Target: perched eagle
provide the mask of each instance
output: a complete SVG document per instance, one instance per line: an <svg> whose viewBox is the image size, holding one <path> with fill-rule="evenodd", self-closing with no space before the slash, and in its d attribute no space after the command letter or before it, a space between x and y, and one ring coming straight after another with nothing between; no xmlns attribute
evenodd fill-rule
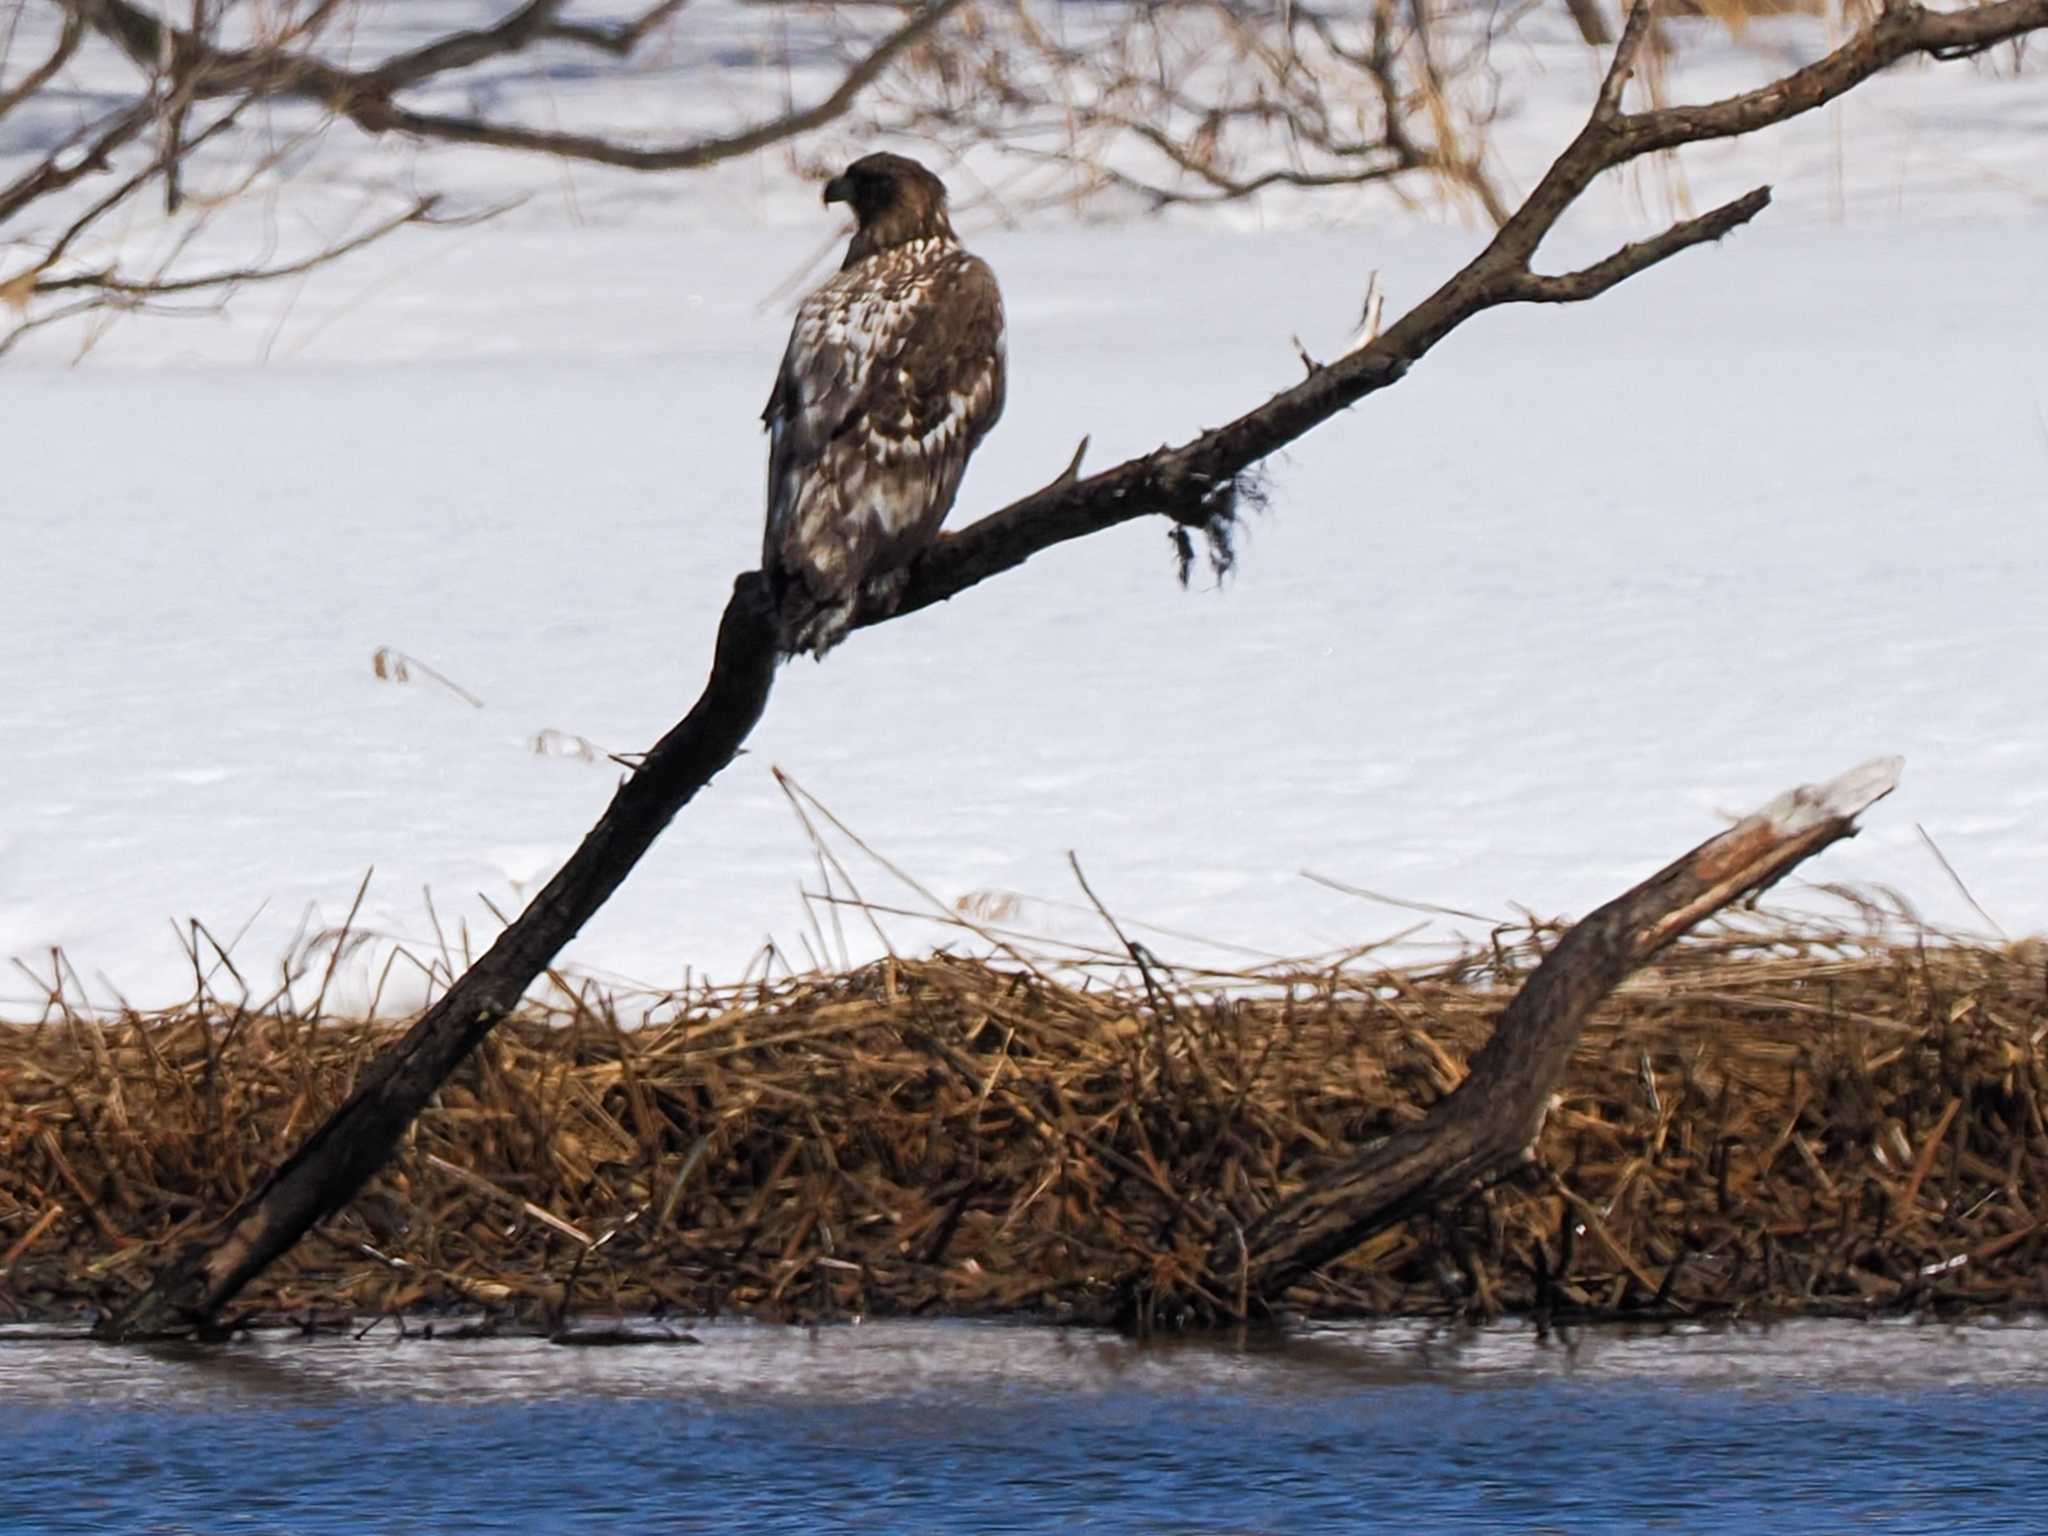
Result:
<svg viewBox="0 0 2048 1536"><path fill-rule="evenodd" d="M763 418L771 437L763 566L775 595L783 652L822 655L843 637L864 600L887 610L901 596L911 564L933 540L956 496L968 458L1002 412L1005 397L1004 314L991 268L961 246L947 218L943 183L914 159L881 152L857 160L824 188L824 201L850 203L858 224L840 271L802 302Z"/></svg>

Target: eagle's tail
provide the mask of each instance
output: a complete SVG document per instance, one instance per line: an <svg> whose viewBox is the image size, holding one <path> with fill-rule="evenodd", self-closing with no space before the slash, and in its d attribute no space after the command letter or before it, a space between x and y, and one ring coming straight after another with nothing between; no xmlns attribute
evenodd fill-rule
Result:
<svg viewBox="0 0 2048 1536"><path fill-rule="evenodd" d="M807 654L819 659L840 642L850 628L858 606L855 593L819 594L798 574L780 568L771 562L767 570L776 617L778 651L784 659Z"/></svg>
<svg viewBox="0 0 2048 1536"><path fill-rule="evenodd" d="M785 658L805 654L820 660L846 636L863 610L873 614L892 613L908 582L908 571L897 570L869 580L856 592L836 592L828 596L820 596L801 579L771 569L770 580L776 603L779 649Z"/></svg>
<svg viewBox="0 0 2048 1536"><path fill-rule="evenodd" d="M785 610L780 617L780 649L789 658L806 653L819 660L842 640L851 626L857 605L851 599L821 606L813 602L796 605L808 611L793 614Z"/></svg>

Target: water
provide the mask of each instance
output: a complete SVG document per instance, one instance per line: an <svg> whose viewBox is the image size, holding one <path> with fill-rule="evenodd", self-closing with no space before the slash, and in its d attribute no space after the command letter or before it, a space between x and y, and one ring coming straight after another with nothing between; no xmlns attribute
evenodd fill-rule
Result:
<svg viewBox="0 0 2048 1536"><path fill-rule="evenodd" d="M2048 1324L2036 1321L1957 1325L1796 1324L1770 1329L1602 1331L1544 1344L1524 1329L1448 1330L1408 1324L1315 1329L1281 1340L1143 1347L1105 1335L985 1325L878 1323L817 1331L722 1323L697 1329L697 1347L568 1350L536 1342L265 1341L219 1349L114 1350L0 1334L0 1532L209 1536L213 1533L1012 1531L1220 1532L1378 1529L1733 1532L1809 1530L2034 1532L2048 1526Z"/></svg>

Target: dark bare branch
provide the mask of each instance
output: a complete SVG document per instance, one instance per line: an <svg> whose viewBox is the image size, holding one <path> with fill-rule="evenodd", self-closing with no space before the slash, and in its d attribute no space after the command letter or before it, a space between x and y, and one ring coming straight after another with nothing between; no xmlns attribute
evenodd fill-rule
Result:
<svg viewBox="0 0 2048 1536"><path fill-rule="evenodd" d="M34 333L90 314L106 307L106 301L98 296L58 307L22 321L0 335L0 356L4 356L21 342Z"/></svg>
<svg viewBox="0 0 2048 1536"><path fill-rule="evenodd" d="M99 220L177 163L181 156L198 148L228 130L247 102L225 113L201 132L178 143L164 146L154 158L85 208L55 239L49 242L32 270L39 274L60 262L75 242ZM46 291L51 285L38 278L31 292Z"/></svg>
<svg viewBox="0 0 2048 1536"><path fill-rule="evenodd" d="M0 223L4 223L32 202L65 189L90 176L108 171L114 151L134 140L156 119L156 105L147 96L99 120L92 126L90 143L81 148L77 139L68 141L8 186L0 189Z"/></svg>
<svg viewBox="0 0 2048 1536"><path fill-rule="evenodd" d="M622 58L630 55L645 38L679 12L689 0L664 0L632 21L613 25L556 21L548 29L547 35L550 39L581 44Z"/></svg>
<svg viewBox="0 0 2048 1536"><path fill-rule="evenodd" d="M126 279L113 270L38 280L33 291L38 294L88 290L142 299L260 283L302 275L354 253L409 225L438 222L431 216L440 199L430 196L356 234L297 261L278 265L233 269L180 278Z"/></svg>
<svg viewBox="0 0 2048 1536"><path fill-rule="evenodd" d="M497 57L518 53L545 37L566 0L528 0L491 27L451 33L412 52L394 56L362 77L387 92Z"/></svg>
<svg viewBox="0 0 2048 1536"><path fill-rule="evenodd" d="M86 199L69 199L63 225L26 244L34 254L18 269L0 273L0 296L19 316L0 336L0 352L8 351L41 328L100 309L164 315L206 312L164 305L161 301L206 291L222 295L243 285L296 276L347 256L411 223L431 222L435 198L417 199L359 232L289 262L181 274L176 267L190 239L207 221L211 207L233 199L287 151L275 142L234 185L209 200L209 208L188 219L154 273L124 273L117 259L76 270L73 251L148 187L161 183L168 211L178 212L178 176L189 160L229 134L260 97L245 94L216 109L197 130L187 121L201 95L198 56L188 52L181 63L152 77L151 94L82 133L0 193L0 219L12 216L38 199L59 194L97 174L119 172L109 186ZM214 16L206 0L191 0L193 36L205 35ZM148 137L152 124L159 130L146 158L117 153ZM60 295L81 296L78 301L28 312L35 301ZM85 23L71 11L65 32L75 36Z"/></svg>
<svg viewBox="0 0 2048 1536"><path fill-rule="evenodd" d="M634 146L599 135L551 131L491 122L475 117L414 111L393 101L395 93L492 57L508 56L551 37L561 0L529 0L496 26L448 37L364 71L343 70L310 56L267 49L219 49L189 32L170 28L130 0L64 0L147 70L169 56L175 70L195 80L200 96L239 94L303 99L324 105L369 133L399 132L425 139L504 148L643 171L689 170L746 154L821 127L843 115L887 68L963 6L966 0L929 0L848 68L834 89L815 104L775 116L736 132L662 146ZM658 7L643 20L650 27L675 9Z"/></svg>
<svg viewBox="0 0 2048 1536"><path fill-rule="evenodd" d="M32 98L60 72L75 53L84 35L84 26L76 13L67 12L61 28L59 38L50 55L12 87L0 92L0 119L4 117L22 102Z"/></svg>
<svg viewBox="0 0 2048 1536"><path fill-rule="evenodd" d="M1593 115L1594 122L1614 122L1621 116L1624 93L1653 29L1656 7L1652 0L1637 0L1629 7L1621 38L1617 44L1596 99Z"/></svg>
<svg viewBox="0 0 2048 1536"><path fill-rule="evenodd" d="M1003 7L951 42L942 63L893 84L889 99L909 113L909 125L945 143L974 141L1008 157L1063 169L1057 183L1065 196L1082 197L1106 187L1126 189L1151 208L1231 202L1280 188L1310 191L1390 183L1405 200L1415 184L1477 203L1497 225L1510 211L1488 172L1484 135L1494 110L1480 84L1488 77L1484 40L1492 34L1475 7L1458 4L1483 41L1446 63L1432 34L1429 9L1383 0L1364 8L1250 7L1211 0L1163 0L1157 4L1042 12L1030 7Z"/></svg>
<svg viewBox="0 0 2048 1536"><path fill-rule="evenodd" d="M246 94L308 102L372 133L492 147L650 172L697 169L808 133L849 113L892 72L913 99L928 84L939 94L902 114L873 112L875 123L955 137L965 121L1025 158L1042 158L1021 139L1037 129L1066 135L1067 148L1049 157L1070 167L1093 156L1080 138L1115 133L1142 139L1165 167L1144 173L1105 160L1086 165L1086 186L1126 186L1152 204L1229 202L1276 188L1316 190L1422 178L1478 203L1497 225L1509 212L1488 171L1481 131L1493 108L1453 101L1451 85L1485 73L1483 44L1445 65L1419 10L1382 0L1364 17L1287 5L1269 17L1210 0L1176 0L1129 9L1126 36L1102 48L1065 47L1023 8L1006 8L897 70L967 0L928 0L920 6L876 5L903 16L900 24L853 59L826 98L727 133L671 144L638 144L603 132L565 132L409 103L406 91L547 42L587 47L623 58L684 9L685 0L660 0L625 22L587 22L565 17L566 0L508 0L502 18L360 68L327 61L314 46L342 0L323 0L253 46L224 47L197 24L182 30L144 0L50 0L115 43L148 78L176 80L193 100ZM1357 120L1347 82L1330 83L1328 71L1361 73L1383 123ZM1091 80L1078 116L1074 91L1046 83L1047 73ZM166 137L176 138L178 113L165 112ZM175 164L165 178L175 203Z"/></svg>
<svg viewBox="0 0 2048 1536"><path fill-rule="evenodd" d="M330 64L315 52L321 28L340 14L344 0L325 0L281 18L272 32L242 46L225 46L217 36L221 7L208 0L190 0L187 27L174 26L168 9L131 0L49 0L63 11L60 37L50 55L0 102L0 109L52 83L91 33L113 42L144 76L138 99L79 133L0 190L0 225L95 176L117 175L117 185L82 207L68 200L55 233L37 232L26 264L0 274L0 298L22 310L33 298L86 291L133 312L146 300L294 275L356 250L408 223L429 221L416 205L397 213L369 233L287 265L255 263L183 276L170 266L147 278L103 262L92 271L59 271L87 231L106 228L107 215L146 187L160 185L167 214L180 213L186 164L251 104L281 99L303 101L370 132L479 144L650 171L689 169L748 154L824 125L847 112L875 80L965 4L965 0L932 0L900 10L901 21L852 60L825 98L739 129L667 146L637 146L593 134L552 132L412 109L398 99L406 89L548 42L595 48L623 57L683 8L684 0L656 0L622 23L593 23L564 18L568 0L516 0L491 25L456 31L360 70ZM234 102L232 109L202 132L191 131L203 103ZM24 317L7 334L9 346L51 321L48 313ZM263 167L279 163L274 147L257 149ZM134 143L153 139L153 154L140 160ZM209 217L201 208L185 238Z"/></svg>
<svg viewBox="0 0 2048 1536"><path fill-rule="evenodd" d="M1202 183L1206 190L1194 191L1158 185L1109 165L1098 168L1101 180L1120 185L1143 197L1153 210L1171 206L1205 207L1238 201L1276 185L1303 189L1323 189L1346 186L1358 187L1389 180L1417 169L1414 164L1388 163L1330 172L1306 172L1285 168L1271 168L1240 180L1212 169L1181 165L1182 169Z"/></svg>
<svg viewBox="0 0 2048 1536"><path fill-rule="evenodd" d="M2048 25L2048 0L2003 0L1953 12L1928 10L1909 0L1886 7L1869 27L1814 63L1763 87L1708 105L1668 107L1626 116L1621 129L1628 159L1679 145L1747 134L1827 104L1880 71L1913 55L1943 56L1979 52Z"/></svg>
<svg viewBox="0 0 2048 1536"><path fill-rule="evenodd" d="M844 115L863 91L901 55L961 7L965 0L931 0L910 19L876 45L845 74L832 92L811 106L778 115L736 133L704 138L677 145L644 147L623 144L602 135L579 134L490 123L478 118L422 113L391 106L349 115L371 131L396 131L435 141L465 143L532 152L640 171L690 170L747 154L816 129Z"/></svg>
<svg viewBox="0 0 2048 1536"><path fill-rule="evenodd" d="M1629 244L1600 262L1574 272L1557 275L1541 275L1525 271L1517 274L1510 294L1517 301L1553 303L1591 300L1620 282L1685 249L1718 240L1759 214L1772 201L1769 187L1754 190L1715 209L1678 224L1649 239Z"/></svg>
<svg viewBox="0 0 2048 1536"><path fill-rule="evenodd" d="M278 1168L231 1218L225 1236L189 1245L126 1314L106 1320L97 1331L106 1337L131 1338L203 1326L286 1247L350 1196L385 1162L397 1140L447 1076L513 1007L563 943L599 908L678 811L733 758L765 707L778 660L774 608L764 579L753 572L739 578L719 628L711 679L691 712L650 750L578 850L488 950L399 1042L367 1067L350 1099Z"/></svg>

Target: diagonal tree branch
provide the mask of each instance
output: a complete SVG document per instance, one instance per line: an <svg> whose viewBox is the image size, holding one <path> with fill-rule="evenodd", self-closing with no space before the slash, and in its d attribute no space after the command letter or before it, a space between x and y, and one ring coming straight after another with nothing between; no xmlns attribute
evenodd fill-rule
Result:
<svg viewBox="0 0 2048 1536"><path fill-rule="evenodd" d="M140 299L147 299L266 282L301 275L367 247L408 225L466 221L435 220L432 213L439 199L430 195L356 234L298 260L270 266L228 269L177 278L123 278L117 269L40 279L33 286L36 294L83 290Z"/></svg>
<svg viewBox="0 0 2048 1536"><path fill-rule="evenodd" d="M1758 188L1717 208L1673 226L1655 237L1626 245L1609 257L1572 273L1548 276L1522 271L1511 284L1515 301L1548 303L1581 302L1595 297L1622 281L1690 247L1717 240L1757 215L1771 200L1770 188Z"/></svg>
<svg viewBox="0 0 2048 1536"><path fill-rule="evenodd" d="M365 76L391 90L497 57L518 53L547 36L566 0L528 0L492 26L449 34L409 53L394 56Z"/></svg>
<svg viewBox="0 0 2048 1536"><path fill-rule="evenodd" d="M74 243L98 220L176 163L183 152L198 148L231 128L246 103L239 103L199 133L184 140L182 148L167 146L146 164L85 208L44 250L32 271L38 275L63 260ZM55 287L84 285L47 282L37 275L30 292L45 292ZM10 279L10 289L21 279Z"/></svg>
<svg viewBox="0 0 2048 1536"><path fill-rule="evenodd" d="M131 1338L206 1328L216 1313L289 1244L347 1199L385 1162L401 1134L454 1067L508 1014L565 941L600 907L679 810L734 757L764 709L778 659L774 611L764 578L753 572L740 578L721 622L710 680L697 704L648 754L571 859L415 1027L367 1068L348 1102L298 1148L232 1217L223 1236L203 1240L177 1256L135 1307L95 1329L104 1337Z"/></svg>
<svg viewBox="0 0 2048 1536"><path fill-rule="evenodd" d="M663 0L632 21L614 24L582 23L557 21L550 25L547 35L550 39L579 43L619 57L629 56L642 40L681 10L688 0Z"/></svg>
<svg viewBox="0 0 2048 1536"><path fill-rule="evenodd" d="M1668 107L1627 116L1622 126L1629 158L1678 145L1746 134L1829 103L1878 72L1909 57L1923 54L1937 59L1969 56L2048 24L2048 5L2041 0L2003 0L1955 11L1932 11L1910 0L1894 1L1872 25L1812 64L1766 86L1708 105Z"/></svg>
<svg viewBox="0 0 2048 1536"><path fill-rule="evenodd" d="M710 679L691 713L651 750L574 854L490 948L396 1044L366 1069L352 1097L231 1214L221 1229L175 1255L134 1303L95 1330L105 1338L135 1338L210 1329L245 1285L373 1174L452 1069L482 1040L603 903L674 816L734 757L766 706L775 675L774 614L759 572L739 576L722 622ZM1533 278L1532 255L1563 212L1599 173L1676 141L1665 132L1634 136L1619 103L1650 20L1647 3L1632 14L1589 122L1486 249L1384 333L1221 427L1084 479L1063 472L1051 485L939 541L916 568L896 613L865 612L868 625L943 601L1058 544L1143 516L1163 515L1179 525L1226 530L1247 473L1275 451L1402 376L1456 327L1495 305L1588 297L1634 273L1737 226L1764 206L1757 193L1562 279ZM1939 15L1902 5L1818 63L1761 92L1734 99L1739 120L1757 128L1810 110L1910 52L2001 40L2048 24L2048 0L2003 0L1972 11ZM1708 885L1630 928L1630 953L1687 912L1719 881L1770 879L1760 848L1696 870ZM1699 109L1711 130L1723 105ZM1286 1277L1278 1260L1261 1288ZM1292 1252L1324 1254L1320 1238Z"/></svg>
<svg viewBox="0 0 2048 1536"><path fill-rule="evenodd" d="M966 0L930 0L912 19L883 39L850 69L831 93L811 106L778 115L738 132L669 146L644 147L621 144L603 136L493 124L477 118L423 113L392 106L349 115L368 131L396 131L435 141L467 143L534 152L639 171L689 170L745 154L821 127L844 114L864 91L899 55L914 45L964 4Z"/></svg>
<svg viewBox="0 0 2048 1536"><path fill-rule="evenodd" d="M9 185L0 188L0 224L37 199L65 189L87 177L108 170L112 153L137 137L156 119L156 104L146 96L94 123L96 133L82 151L75 140L65 143Z"/></svg>
<svg viewBox="0 0 2048 1536"><path fill-rule="evenodd" d="M4 117L22 102L31 98L61 70L77 50L84 33L83 25L76 13L67 13L57 42L47 57L12 87L0 91L0 117Z"/></svg>
<svg viewBox="0 0 2048 1536"><path fill-rule="evenodd" d="M103 229L112 215L154 183L162 182L168 202L176 202L176 174L188 157L232 132L257 98L245 94L216 109L210 120L193 132L184 125L190 82L171 75L158 82L164 89L103 120L103 130L74 135L90 142L62 146L0 194L0 218L27 202L114 167L113 155L156 123L162 130L146 159L127 158L132 169L77 207L63 228L42 237L39 251L14 272L0 271L0 302L19 316L10 327L0 328L0 357L42 328L98 309L159 314L206 312L165 308L160 301L205 291L221 295L241 286L300 275L374 244L409 224L472 222L433 218L434 198L416 198L386 217L295 260L178 275L174 270L186 244L207 223L207 209L185 222L182 237L153 273L124 272L117 258L77 269L74 251ZM212 207L231 200L287 153L288 146L274 144L237 185L208 200ZM82 300L28 313L37 300L59 294L86 295ZM195 3L194 13L204 20L204 5Z"/></svg>

